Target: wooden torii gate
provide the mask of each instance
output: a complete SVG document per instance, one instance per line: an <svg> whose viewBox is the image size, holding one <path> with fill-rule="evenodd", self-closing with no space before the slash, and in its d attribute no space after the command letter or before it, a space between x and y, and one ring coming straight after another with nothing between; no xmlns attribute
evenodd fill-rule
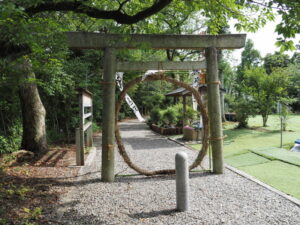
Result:
<svg viewBox="0 0 300 225"><path fill-rule="evenodd" d="M224 173L223 146L223 136L220 105L219 88L220 83L218 75L217 49L236 49L244 47L246 36L245 34L204 35L157 35L153 34L149 35L145 34L106 34L94 33L72 32L66 32L67 38L70 48L81 49L99 49L104 50L104 60L103 69L104 67L103 86L103 124L102 147L102 181L107 182L113 182L115 174L114 167L114 155L115 105L115 75L116 71L126 71L126 68L134 66L140 68L141 63L118 63L116 59L116 50L121 48L136 49L205 49L205 54L207 65L207 82L208 108L210 131L210 137L212 149L213 172L219 174ZM158 69L156 62L147 62L141 70L153 69L153 65ZM180 63L176 61L176 66L180 67ZM184 62L181 62L182 67L186 66ZM164 69L167 69L167 62Z"/></svg>

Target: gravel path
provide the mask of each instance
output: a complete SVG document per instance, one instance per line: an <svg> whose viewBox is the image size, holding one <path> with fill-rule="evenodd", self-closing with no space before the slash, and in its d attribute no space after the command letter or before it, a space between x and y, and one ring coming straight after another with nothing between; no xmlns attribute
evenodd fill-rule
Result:
<svg viewBox="0 0 300 225"><path fill-rule="evenodd" d="M244 225L255 224L261 225L266 224L289 224L300 225L300 208L284 198L251 181L244 178L228 170L224 175L214 175L206 173L190 173L191 205L191 211L178 213L174 210L176 206L175 183L174 176L149 178L141 176L118 176L115 183L100 183L101 151L97 149L96 155L91 165L85 167L82 171L82 175L70 192L62 198L61 207L55 211L61 216L54 214L50 217L55 220L60 220L62 224L131 224L153 224L157 225L178 224L183 225L194 224L198 225L203 224L207 225L214 224L240 224ZM188 153L190 161L196 156L195 152L155 134L146 129L146 125L135 121L121 123L122 136L127 149L133 161L145 168L154 169L173 168L175 154L179 151L184 151ZM136 174L123 161L117 153L116 174Z"/></svg>

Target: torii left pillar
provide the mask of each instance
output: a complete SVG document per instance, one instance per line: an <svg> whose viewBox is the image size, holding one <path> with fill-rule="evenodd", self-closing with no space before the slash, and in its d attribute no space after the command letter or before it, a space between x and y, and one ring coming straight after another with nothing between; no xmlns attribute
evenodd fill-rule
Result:
<svg viewBox="0 0 300 225"><path fill-rule="evenodd" d="M102 115L103 120L102 142L102 163L101 178L103 182L114 182L115 174L114 166L115 162L114 146L115 142L115 133L114 135L115 127L115 84L116 62L116 50L113 48L105 48L104 53L104 65L103 88L103 117Z"/></svg>

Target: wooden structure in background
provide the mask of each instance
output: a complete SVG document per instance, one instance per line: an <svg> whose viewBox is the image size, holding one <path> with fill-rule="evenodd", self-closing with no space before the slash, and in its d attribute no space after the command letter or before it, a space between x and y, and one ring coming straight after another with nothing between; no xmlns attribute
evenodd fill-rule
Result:
<svg viewBox="0 0 300 225"><path fill-rule="evenodd" d="M192 94L189 90L180 87L180 88L174 90L164 95L167 96L177 98L182 97L183 101L183 125L185 125L186 119L185 121L186 107L186 97L190 96L191 98ZM207 85L205 84L199 84L198 89L198 90L201 95L202 101L207 107ZM226 92L226 90L220 87L220 92ZM207 67L205 67L200 68L203 69Z"/></svg>
<svg viewBox="0 0 300 225"><path fill-rule="evenodd" d="M115 72L117 71L116 50L125 48L132 49L205 49L207 66L208 107L210 123L210 134L213 156L213 172L219 174L224 172L223 152L223 134L222 127L219 88L220 83L218 76L217 49L235 49L244 47L245 43L246 35L242 34L208 35L175 35L121 34L106 34L82 32L67 32L66 35L70 48L81 49L99 49L104 50L104 57L103 102L103 125L102 148L102 180L106 182L114 182L114 135L115 125L114 121L115 113ZM164 69L162 68L154 68L157 69Z"/></svg>
<svg viewBox="0 0 300 225"><path fill-rule="evenodd" d="M92 94L88 91L84 89L78 89L79 102L79 106L80 112L79 111L80 119L80 127L76 129L76 166L80 166L84 165L84 150L85 146L88 147L92 147L93 145L93 132L92 127L93 111Z"/></svg>

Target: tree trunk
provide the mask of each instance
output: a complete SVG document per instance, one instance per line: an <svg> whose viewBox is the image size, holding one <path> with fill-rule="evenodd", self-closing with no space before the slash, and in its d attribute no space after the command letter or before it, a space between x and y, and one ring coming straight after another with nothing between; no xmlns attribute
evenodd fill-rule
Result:
<svg viewBox="0 0 300 225"><path fill-rule="evenodd" d="M263 127L266 127L267 125L268 115L262 115L263 121Z"/></svg>
<svg viewBox="0 0 300 225"><path fill-rule="evenodd" d="M45 120L46 112L40 98L37 86L35 82L35 75L32 70L32 66L29 60L24 60L22 64L20 65L22 70L20 75L20 79L19 92L22 114L23 128L23 132L21 148L27 150L37 153L41 153L47 151L47 145L45 124Z"/></svg>

